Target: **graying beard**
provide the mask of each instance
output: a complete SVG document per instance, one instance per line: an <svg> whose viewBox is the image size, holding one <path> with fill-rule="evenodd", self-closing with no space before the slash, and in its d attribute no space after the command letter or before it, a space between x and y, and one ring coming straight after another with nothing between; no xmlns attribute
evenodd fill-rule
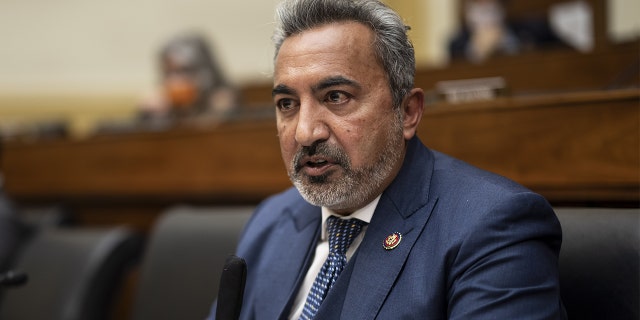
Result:
<svg viewBox="0 0 640 320"><path fill-rule="evenodd" d="M334 210L346 209L354 207L359 204L358 202L370 197L391 172L395 163L400 160L401 154L391 151L395 149L398 137L402 135L402 114L400 110L395 111L396 118L392 129L387 138L387 142L384 149L379 155L377 161L359 171L349 170L350 164L343 164L346 168L347 174L339 181L329 184L326 183L328 176L324 175L320 177L315 181L311 178L308 184L304 184L300 175L290 174L290 178L297 189L305 200L314 205L327 207ZM295 158L291 164L291 168L295 168L297 161ZM320 192L316 188L325 186L325 189ZM382 166L375 170L378 165Z"/></svg>

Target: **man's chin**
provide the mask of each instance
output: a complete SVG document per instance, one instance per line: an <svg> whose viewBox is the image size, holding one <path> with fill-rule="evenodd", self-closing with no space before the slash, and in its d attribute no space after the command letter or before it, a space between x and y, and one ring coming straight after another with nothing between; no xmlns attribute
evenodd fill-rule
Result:
<svg viewBox="0 0 640 320"><path fill-rule="evenodd" d="M311 174L307 173L303 170L297 172L296 176L292 177L292 180L296 180L308 187L316 187L320 186L329 187L333 183L338 182L341 177L337 170L333 169L334 170L328 170L321 173Z"/></svg>
<svg viewBox="0 0 640 320"><path fill-rule="evenodd" d="M331 209L338 207L342 207L342 203L344 200L344 195L340 196L333 194L329 194L323 193L328 191L325 189L320 190L316 188L306 186L302 187L298 186L297 188L303 198L308 202L313 205L323 207L327 207Z"/></svg>
<svg viewBox="0 0 640 320"><path fill-rule="evenodd" d="M322 185L326 184L331 183L330 178L330 173L325 173L325 174L309 176L306 176L302 179L304 179L306 183L314 185Z"/></svg>

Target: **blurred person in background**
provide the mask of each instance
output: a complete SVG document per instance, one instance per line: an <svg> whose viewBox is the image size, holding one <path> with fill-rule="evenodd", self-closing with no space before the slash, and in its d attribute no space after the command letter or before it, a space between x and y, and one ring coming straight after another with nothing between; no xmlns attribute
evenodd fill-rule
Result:
<svg viewBox="0 0 640 320"><path fill-rule="evenodd" d="M462 22L460 30L454 35L449 44L449 53L452 58L462 58L474 62L479 63L497 55L513 55L521 52L533 50L551 46L564 46L562 41L551 28L547 17L532 16L525 19L511 19L508 15L508 0L461 0L461 18Z"/></svg>
<svg viewBox="0 0 640 320"><path fill-rule="evenodd" d="M159 57L159 64L161 75L161 85L158 91L143 100L140 106L140 118L144 121L169 121L190 119L218 120L226 118L237 105L237 92L230 84L216 60L208 43L200 34L187 34L173 38L161 49Z"/></svg>

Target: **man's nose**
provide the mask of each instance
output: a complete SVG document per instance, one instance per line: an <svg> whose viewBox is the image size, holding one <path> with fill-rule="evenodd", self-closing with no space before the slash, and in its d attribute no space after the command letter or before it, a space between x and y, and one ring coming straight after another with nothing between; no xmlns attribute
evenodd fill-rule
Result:
<svg viewBox="0 0 640 320"><path fill-rule="evenodd" d="M329 139L330 131L327 124L325 111L322 106L311 103L305 103L300 106L296 131L295 138L298 143L303 146L310 146L319 141L323 141Z"/></svg>

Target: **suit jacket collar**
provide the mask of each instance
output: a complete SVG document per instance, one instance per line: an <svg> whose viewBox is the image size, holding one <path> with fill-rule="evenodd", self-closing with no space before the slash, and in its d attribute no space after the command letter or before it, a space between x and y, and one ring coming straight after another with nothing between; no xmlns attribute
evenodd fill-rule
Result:
<svg viewBox="0 0 640 320"><path fill-rule="evenodd" d="M413 214L421 207L428 202L434 163L434 156L430 150L426 148L418 138L414 137L408 143L406 155L402 167L397 176L389 187L383 192L383 197L392 202L392 204L403 218L407 218Z"/></svg>
<svg viewBox="0 0 640 320"><path fill-rule="evenodd" d="M307 202L301 198L301 199L289 207L289 209L284 213L288 216L293 220L296 231L301 232L311 224L317 224L321 218L321 208L313 205Z"/></svg>

